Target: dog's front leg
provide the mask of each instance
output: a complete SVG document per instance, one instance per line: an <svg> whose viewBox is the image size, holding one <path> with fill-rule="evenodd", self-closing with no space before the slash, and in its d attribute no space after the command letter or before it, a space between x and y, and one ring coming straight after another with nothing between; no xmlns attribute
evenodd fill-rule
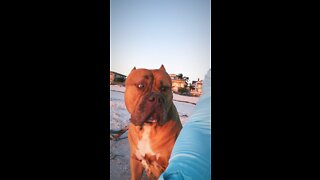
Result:
<svg viewBox="0 0 320 180"><path fill-rule="evenodd" d="M143 172L143 170L144 170L142 165L140 161L135 158L134 155L130 157L130 166L131 178L129 179L134 180L141 180Z"/></svg>

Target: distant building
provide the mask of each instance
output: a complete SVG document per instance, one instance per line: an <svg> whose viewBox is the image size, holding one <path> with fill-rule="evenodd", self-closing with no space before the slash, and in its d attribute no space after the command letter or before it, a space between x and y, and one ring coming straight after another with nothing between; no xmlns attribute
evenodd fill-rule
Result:
<svg viewBox="0 0 320 180"><path fill-rule="evenodd" d="M172 81L172 91L177 92L179 92L179 89L184 88L188 87L187 86L187 82L183 79L179 79L176 74L169 74L170 77Z"/></svg>
<svg viewBox="0 0 320 180"><path fill-rule="evenodd" d="M190 86L190 93L195 96L200 96L202 93L202 89L203 81L198 79L198 81L192 81L192 84Z"/></svg>
<svg viewBox="0 0 320 180"><path fill-rule="evenodd" d="M125 82L126 78L126 76L122 74L112 71L110 71L110 84L123 83Z"/></svg>
<svg viewBox="0 0 320 180"><path fill-rule="evenodd" d="M175 80L178 79L177 75L175 74L169 74L169 75L171 79L171 80Z"/></svg>

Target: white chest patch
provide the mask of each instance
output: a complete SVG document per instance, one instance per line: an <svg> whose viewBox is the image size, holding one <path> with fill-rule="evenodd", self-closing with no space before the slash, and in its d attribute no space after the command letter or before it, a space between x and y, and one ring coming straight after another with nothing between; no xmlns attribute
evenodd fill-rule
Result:
<svg viewBox="0 0 320 180"><path fill-rule="evenodd" d="M147 154L153 155L155 154L151 148L150 141L150 137L149 139L151 127L149 126L144 126L143 129L144 127L144 132L141 139L138 141L137 152L138 153L143 157L144 157L146 153Z"/></svg>
<svg viewBox="0 0 320 180"><path fill-rule="evenodd" d="M142 161L142 164L147 171L148 171L149 167L150 166L146 163L145 156L147 154L152 156L156 155L156 157L157 161L160 156L160 153L157 153L157 154L152 150L150 142L150 136L151 126L144 126L144 131L142 137L138 142L137 148L135 153L137 158Z"/></svg>

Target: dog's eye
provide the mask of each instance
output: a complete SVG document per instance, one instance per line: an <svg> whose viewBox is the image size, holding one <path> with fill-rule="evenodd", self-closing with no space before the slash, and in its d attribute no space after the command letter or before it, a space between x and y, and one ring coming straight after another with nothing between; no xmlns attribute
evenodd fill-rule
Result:
<svg viewBox="0 0 320 180"><path fill-rule="evenodd" d="M168 89L165 87L161 87L160 90L164 92L165 91Z"/></svg>
<svg viewBox="0 0 320 180"><path fill-rule="evenodd" d="M139 84L138 87L139 89L140 87L140 89L144 87L144 85L143 84Z"/></svg>

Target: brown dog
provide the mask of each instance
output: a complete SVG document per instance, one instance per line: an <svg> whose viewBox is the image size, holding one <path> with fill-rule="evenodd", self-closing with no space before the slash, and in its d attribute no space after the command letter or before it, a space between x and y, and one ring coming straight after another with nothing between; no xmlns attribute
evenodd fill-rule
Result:
<svg viewBox="0 0 320 180"><path fill-rule="evenodd" d="M173 95L171 90L172 84L170 77L163 66L159 69L152 70L144 69L139 69L133 68L126 80L125 101L127 109L131 116L128 135L128 139L130 144L130 160L131 180L140 180L145 169L148 179L157 179L164 171L167 168L169 159L175 142L182 128L178 113L174 104L173 103Z"/></svg>

